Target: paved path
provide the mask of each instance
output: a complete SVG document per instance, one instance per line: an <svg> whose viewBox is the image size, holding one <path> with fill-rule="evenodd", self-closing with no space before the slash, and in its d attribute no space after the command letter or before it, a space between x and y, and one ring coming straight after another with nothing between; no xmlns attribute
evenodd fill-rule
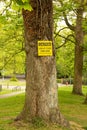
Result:
<svg viewBox="0 0 87 130"><path fill-rule="evenodd" d="M13 92L8 94L3 94L3 95L0 95L0 100L1 98L7 98L7 97L15 96L16 95L23 93L25 92L25 86L21 87L22 88L22 91ZM69 86L64 84L60 84L60 83L58 83L58 87L62 87L63 86L64 87L64 86ZM14 86L10 86L12 90L14 88ZM70 86L70 85L69 85ZM5 87L5 86L4 86Z"/></svg>
<svg viewBox="0 0 87 130"><path fill-rule="evenodd" d="M0 95L0 99L3 98L5 98L17 95L25 92L23 91L17 91L19 92L14 92L7 94Z"/></svg>

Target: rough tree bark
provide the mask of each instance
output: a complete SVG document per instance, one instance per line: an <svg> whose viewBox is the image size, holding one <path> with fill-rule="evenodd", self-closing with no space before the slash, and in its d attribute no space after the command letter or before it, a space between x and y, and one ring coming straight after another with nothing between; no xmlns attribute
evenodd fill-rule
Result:
<svg viewBox="0 0 87 130"><path fill-rule="evenodd" d="M71 91L75 94L82 95L82 77L83 63L83 41L84 37L82 25L83 19L83 11L84 11L82 6L80 6L77 10L77 15L76 26L75 31L76 41L75 50L75 54L74 69L74 80L73 91Z"/></svg>
<svg viewBox="0 0 87 130"><path fill-rule="evenodd" d="M18 115L17 119L21 119L31 121L35 117L40 117L46 121L49 121L60 124L64 126L68 126L69 125L67 121L66 121L60 113L58 105L58 99L57 88L56 75L55 58L55 54L53 38L53 23L52 12L53 14L52 0L31 0L30 2L33 9L30 13L29 11L23 9L23 14L25 33L25 41L26 61L26 67L27 71L26 76L26 87L25 104L23 110L19 116ZM39 57L37 53L37 41L39 40L50 40L52 41L53 51L53 56Z"/></svg>

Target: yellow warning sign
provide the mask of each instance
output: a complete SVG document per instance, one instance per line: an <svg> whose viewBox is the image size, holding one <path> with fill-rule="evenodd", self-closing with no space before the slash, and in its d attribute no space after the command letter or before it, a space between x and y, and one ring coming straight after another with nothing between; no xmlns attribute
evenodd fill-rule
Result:
<svg viewBox="0 0 87 130"><path fill-rule="evenodd" d="M38 56L52 56L52 41L38 41Z"/></svg>

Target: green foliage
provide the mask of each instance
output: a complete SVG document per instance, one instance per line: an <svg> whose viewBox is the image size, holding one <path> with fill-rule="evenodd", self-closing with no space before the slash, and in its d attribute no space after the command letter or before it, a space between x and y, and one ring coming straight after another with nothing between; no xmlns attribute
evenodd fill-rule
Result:
<svg viewBox="0 0 87 130"><path fill-rule="evenodd" d="M83 31L87 33L87 15L86 15L84 20L83 21L83 26L82 24L83 30Z"/></svg>
<svg viewBox="0 0 87 130"><path fill-rule="evenodd" d="M65 1L60 0L63 2L59 2L58 0L57 5L55 2L54 7L54 11L55 29L54 35L55 39L56 56L56 62L57 74L57 78L62 78L71 77L69 76L73 77L74 69L74 51L75 43L74 45L75 40L74 37L74 33L66 26L63 16L63 10L67 15L69 23L70 22L74 23L74 19L73 21L72 19L74 16L72 12L72 8L74 8L74 6L72 6L73 2L72 3ZM60 4L63 3L63 5Z"/></svg>
<svg viewBox="0 0 87 130"><path fill-rule="evenodd" d="M61 79L57 79L57 83L62 83L62 80Z"/></svg>
<svg viewBox="0 0 87 130"><path fill-rule="evenodd" d="M65 11L65 13L68 18L69 22L73 24L74 26L76 18L75 10L77 6L77 4L72 0L57 0L57 2L54 2L54 18L58 23L59 20L64 21L63 11L64 13Z"/></svg>
<svg viewBox="0 0 87 130"><path fill-rule="evenodd" d="M82 1L65 0L56 0L58 1L54 2L54 12L55 28L55 33L56 37L55 40L56 46L55 44L56 48L57 48L63 44L65 45L61 47L61 48L57 50L56 56L57 66L57 77L59 78L63 77L67 77L72 76L73 78L74 68L74 48L75 44L73 44L75 40L74 37L75 37L75 33L69 30L70 25L74 25L72 26L76 27L76 22L77 16L76 11L79 6L81 6L81 2ZM83 0L84 4L82 4L83 7L84 5L83 21L83 23L82 27L84 32L86 33L84 37L84 57L86 57L87 55L87 34L86 36L87 32L87 15L86 2L84 1ZM83 73L83 75L86 75L87 71L87 60L84 60ZM73 35L73 37L71 37L68 39L66 38L70 36L69 35ZM65 17L67 20L67 22L65 22ZM65 23L69 22L68 23L68 24Z"/></svg>
<svg viewBox="0 0 87 130"><path fill-rule="evenodd" d="M24 46L23 29L23 22L22 17L20 12L17 12L19 13L13 11L7 10L6 9L6 14L1 16L0 18L1 22L0 39L1 43L0 41L0 54L1 52L0 59L0 69L2 73L2 75L4 71L4 75L12 75L14 73L23 73L21 74L25 73L25 59ZM1 20L3 16L3 19L4 17L3 21Z"/></svg>
<svg viewBox="0 0 87 130"><path fill-rule="evenodd" d="M13 0L12 5L12 9L16 10L23 9L31 11L32 9L31 5L29 4L29 0Z"/></svg>
<svg viewBox="0 0 87 130"><path fill-rule="evenodd" d="M10 80L11 81L18 81L18 80L14 74Z"/></svg>
<svg viewBox="0 0 87 130"><path fill-rule="evenodd" d="M64 78L72 76L73 78L74 64L74 45L72 44L67 44L67 45L63 47L58 49L56 53L56 61L57 73L57 77L59 78L66 77Z"/></svg>
<svg viewBox="0 0 87 130"><path fill-rule="evenodd" d="M0 25L1 25L3 24L1 23L6 23L6 17L1 15L0 15ZM2 27L3 26L1 26L1 27Z"/></svg>
<svg viewBox="0 0 87 130"><path fill-rule="evenodd" d="M32 8L29 0L14 0L10 1L3 1L8 8L6 9L4 6L5 12L1 15L0 16L0 51L2 55L0 55L0 69L1 71L4 67L4 71L5 75L16 73L25 73L25 54L22 50L24 49L23 28L23 22L22 17L20 11L22 8L30 10L32 10ZM71 76L73 77L74 51L74 44L67 40L66 44L61 48L57 50L56 55L57 71L58 77L67 77ZM65 26L61 24L65 22L61 22L64 20L63 15L63 10L67 15L67 17L70 23L74 25L75 25L76 15L75 13L76 9L79 5L78 1L69 0L59 0L54 2L54 18L55 22L56 32L65 27ZM65 30L60 31L60 35L64 36L62 37L60 37L58 36L55 40L55 46L57 47L64 43L65 39L63 37L68 38L67 37L68 35L73 34L70 30L66 28ZM83 27L84 31L87 31L86 23L87 19L86 21L87 14L86 16L86 10L85 10L83 22ZM85 36L84 41L84 47L86 50L87 46L87 36ZM84 62L84 68L83 73L86 73L87 69L87 62ZM12 2L11 5L12 3L11 7L16 10L15 11L10 8L10 2ZM71 37L69 38L73 41L75 40ZM62 1L63 5L61 7L61 2L59 1ZM83 55L87 55L85 51ZM58 26L58 22L60 23Z"/></svg>
<svg viewBox="0 0 87 130"><path fill-rule="evenodd" d="M57 79L57 83L67 84L65 83L68 82L68 84L73 84L74 83L73 78L69 77L70 78L65 78ZM82 83L83 85L87 85L87 75L85 78L85 75L82 79Z"/></svg>
<svg viewBox="0 0 87 130"><path fill-rule="evenodd" d="M69 84L73 84L73 78L69 77L71 78L62 78L62 83L64 84L68 83Z"/></svg>

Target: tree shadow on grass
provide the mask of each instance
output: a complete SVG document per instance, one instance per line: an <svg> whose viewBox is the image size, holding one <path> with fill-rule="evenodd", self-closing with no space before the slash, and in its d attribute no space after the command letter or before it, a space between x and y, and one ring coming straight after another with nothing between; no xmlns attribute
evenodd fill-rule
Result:
<svg viewBox="0 0 87 130"><path fill-rule="evenodd" d="M87 127L83 127L84 130L87 130Z"/></svg>

